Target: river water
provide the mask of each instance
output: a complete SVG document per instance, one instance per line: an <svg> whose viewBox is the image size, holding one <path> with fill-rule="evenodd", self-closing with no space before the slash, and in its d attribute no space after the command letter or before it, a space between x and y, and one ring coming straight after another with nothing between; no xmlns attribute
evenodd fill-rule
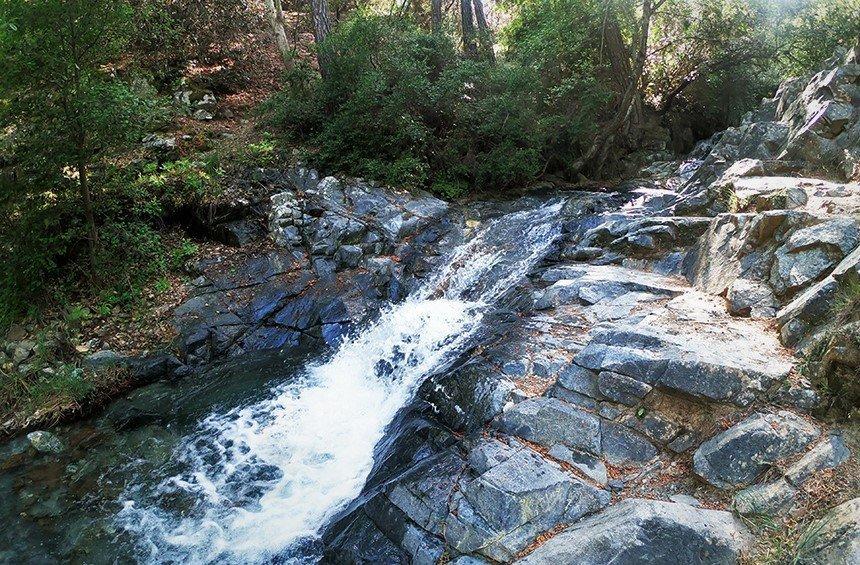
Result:
<svg viewBox="0 0 860 565"><path fill-rule="evenodd" d="M7 460L6 471L0 474L0 488L8 494L0 504L0 519L6 524L0 539L0 562L96 562L254 563L275 561L314 562L318 550L313 540L322 525L359 494L372 467L374 449L398 411L409 402L424 379L441 372L475 343L484 317L546 254L559 233L561 202L491 219L470 240L453 250L421 286L401 303L391 305L370 325L355 333L324 359L286 359L273 352L236 359L176 387L154 385L159 404L168 412L166 425L147 425L127 431L113 430L97 419L58 431L69 448L63 455L15 465L22 438L0 448L0 461Z"/></svg>

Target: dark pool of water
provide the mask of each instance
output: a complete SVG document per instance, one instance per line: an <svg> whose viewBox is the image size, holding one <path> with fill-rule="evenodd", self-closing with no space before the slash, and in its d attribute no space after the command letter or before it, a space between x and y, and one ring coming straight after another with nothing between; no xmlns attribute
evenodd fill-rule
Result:
<svg viewBox="0 0 860 565"><path fill-rule="evenodd" d="M131 485L154 484L175 472L174 448L209 414L258 401L268 395L273 387L292 378L307 359L302 357L284 357L275 353L245 355L175 383L156 383L134 391L111 404L100 415L84 421L51 429L63 442L64 450L58 454L38 454L24 435L0 445L0 563L125 563L139 560L137 541L116 524L115 516L121 508L120 497ZM175 505L181 514L183 500L164 501L165 506Z"/></svg>

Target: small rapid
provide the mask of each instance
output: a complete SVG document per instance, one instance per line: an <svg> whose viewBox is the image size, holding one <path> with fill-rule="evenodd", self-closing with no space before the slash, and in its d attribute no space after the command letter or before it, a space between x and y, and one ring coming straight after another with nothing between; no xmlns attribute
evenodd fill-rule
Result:
<svg viewBox="0 0 860 565"><path fill-rule="evenodd" d="M375 322L344 341L328 359L307 365L297 378L273 388L264 399L205 417L193 432L180 442L173 455L180 472L153 483L138 483L122 492L118 526L134 537L140 560L149 562L238 563L267 561L313 538L322 525L359 494L372 467L374 449L398 411L407 404L425 379L446 369L474 341L483 319L500 298L523 278L546 253L558 235L561 202L492 219L468 241L454 250L412 295L382 312Z"/></svg>

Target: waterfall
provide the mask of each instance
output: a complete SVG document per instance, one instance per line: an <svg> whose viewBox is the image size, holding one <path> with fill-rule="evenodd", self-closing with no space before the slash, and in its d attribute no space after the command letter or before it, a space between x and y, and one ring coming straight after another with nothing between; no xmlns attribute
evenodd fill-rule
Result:
<svg viewBox="0 0 860 565"><path fill-rule="evenodd" d="M155 488L138 486L123 493L123 508L117 517L120 527L134 536L143 561L214 562L246 563L268 559L315 535L321 526L360 493L373 464L373 450L399 409L406 405L426 378L441 371L472 344L483 317L503 294L518 282L546 254L559 232L558 218L562 205L558 203L503 216L487 223L474 237L451 252L440 267L404 302L388 307L372 325L343 342L327 360L306 366L299 377L273 389L265 400L210 415L178 446L174 456L183 471L159 481Z"/></svg>

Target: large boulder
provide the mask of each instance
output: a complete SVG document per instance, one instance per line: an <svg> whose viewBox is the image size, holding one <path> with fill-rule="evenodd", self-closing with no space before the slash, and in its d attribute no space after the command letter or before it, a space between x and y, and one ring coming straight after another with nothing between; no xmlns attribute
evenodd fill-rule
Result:
<svg viewBox="0 0 860 565"><path fill-rule="evenodd" d="M807 544L797 562L808 564L847 565L854 565L860 562L860 498L854 498L832 509L820 520L810 526L808 531L813 533L808 536Z"/></svg>
<svg viewBox="0 0 860 565"><path fill-rule="evenodd" d="M696 451L693 458L694 470L697 475L711 484L721 488L728 488L750 484L771 465L787 457L799 453L808 445L817 438L820 432L817 428L800 417L788 411L781 411L775 414L757 413L703 443Z"/></svg>
<svg viewBox="0 0 860 565"><path fill-rule="evenodd" d="M684 504L662 502L653 500L631 499L619 503L590 518L585 519L550 540L517 563L525 565L555 565L563 563L582 565L638 565L644 563L655 565L737 563L742 552L752 544L751 537L742 524L728 512L701 509Z"/></svg>
<svg viewBox="0 0 860 565"><path fill-rule="evenodd" d="M600 418L588 412L578 409L571 405L556 398L539 397L523 401L504 413L497 423L498 427L506 433L549 447L559 444L572 448L584 450L594 454L599 454L601 445Z"/></svg>
<svg viewBox="0 0 860 565"><path fill-rule="evenodd" d="M595 488L569 475L554 463L549 462L530 450L523 448L508 450L502 447L505 452L490 462L484 457L477 470L482 472L475 478L462 481L459 491L452 496L452 510L445 525L444 534L447 542L458 551L464 553L477 553L498 561L509 561L539 534L560 524L573 522L607 505L609 501L609 493Z"/></svg>

